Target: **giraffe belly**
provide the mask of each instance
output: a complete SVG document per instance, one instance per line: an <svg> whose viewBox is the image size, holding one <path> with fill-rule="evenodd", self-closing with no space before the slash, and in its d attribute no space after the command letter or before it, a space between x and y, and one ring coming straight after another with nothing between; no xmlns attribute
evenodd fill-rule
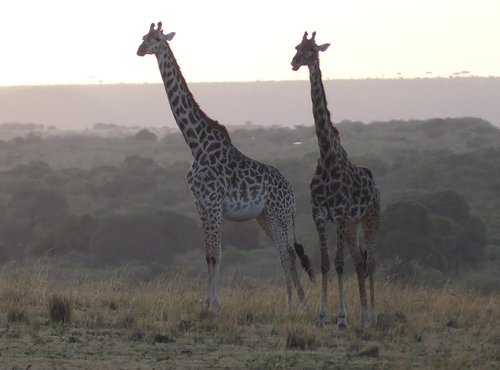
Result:
<svg viewBox="0 0 500 370"><path fill-rule="evenodd" d="M241 200L227 197L225 201L224 210L224 218L237 222L250 220L261 214L265 207L265 198L258 199L250 202L242 202Z"/></svg>

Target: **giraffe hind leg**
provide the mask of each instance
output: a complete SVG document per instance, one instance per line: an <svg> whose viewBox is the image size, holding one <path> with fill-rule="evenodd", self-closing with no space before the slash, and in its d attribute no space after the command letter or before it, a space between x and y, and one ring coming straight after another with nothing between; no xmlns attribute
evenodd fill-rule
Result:
<svg viewBox="0 0 500 370"><path fill-rule="evenodd" d="M292 280L296 289L298 297L300 302L303 302L305 297L304 291L299 278L296 265L296 254L294 249L287 243L287 247L290 260L289 261L291 273Z"/></svg>
<svg viewBox="0 0 500 370"><path fill-rule="evenodd" d="M361 307L361 317L362 325L368 326L370 322L370 315L368 311L365 277L366 258L364 253L359 247L359 238L358 234L359 228L359 223L352 223L347 226L345 236L345 240L351 254L357 276Z"/></svg>
<svg viewBox="0 0 500 370"><path fill-rule="evenodd" d="M377 202L370 210L362 221L362 227L367 248L366 269L365 275L369 278L370 300L370 320L372 324L376 324L377 318L375 304L375 299L374 276L376 263L375 262L375 255L376 237L378 232L380 221L380 208Z"/></svg>
<svg viewBox="0 0 500 370"><path fill-rule="evenodd" d="M277 248L282 266L284 271L286 283L288 304L290 313L294 311L292 300L292 282L295 285L300 302L304 300L304 293L297 271L295 261L295 253L288 243L287 229L275 221L271 222L267 216L267 213L264 211L256 218L259 224L272 241L275 247Z"/></svg>

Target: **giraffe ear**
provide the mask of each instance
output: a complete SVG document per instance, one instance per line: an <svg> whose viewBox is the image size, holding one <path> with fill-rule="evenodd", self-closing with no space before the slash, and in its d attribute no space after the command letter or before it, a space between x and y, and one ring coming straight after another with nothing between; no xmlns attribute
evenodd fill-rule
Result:
<svg viewBox="0 0 500 370"><path fill-rule="evenodd" d="M324 44L317 46L317 50L323 52L327 50L330 45L331 44L328 43Z"/></svg>
<svg viewBox="0 0 500 370"><path fill-rule="evenodd" d="M171 32L166 35L164 35L165 40L170 41L173 39L176 33L175 32Z"/></svg>

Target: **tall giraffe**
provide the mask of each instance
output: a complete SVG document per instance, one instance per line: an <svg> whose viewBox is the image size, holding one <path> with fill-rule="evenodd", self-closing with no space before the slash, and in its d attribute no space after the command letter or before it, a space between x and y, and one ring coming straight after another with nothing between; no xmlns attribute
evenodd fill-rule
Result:
<svg viewBox="0 0 500 370"><path fill-rule="evenodd" d="M312 201L312 215L319 235L321 252L322 288L321 301L318 324L325 325L327 315L327 296L328 274L330 263L327 246L327 225L330 221L336 224L337 250L334 262L338 277L339 295L338 327L342 329L347 327L347 315L345 303L343 279L344 267L344 260L343 256L344 244L347 244L353 260L357 274L362 311L362 324L367 325L376 321L374 289L375 251L375 243L380 221L380 194L369 169L357 166L350 161L341 143L338 131L332 124L327 104L319 62L319 52L326 51L330 44L316 45L314 32L311 39L307 38L305 31L302 41L296 48L296 53L292 60L292 68L295 72L302 66L307 66L309 70L314 121L320 154L315 172L310 185ZM358 232L360 224L363 230L367 248L364 252L358 245ZM369 278L371 311L368 311L365 283L365 277Z"/></svg>
<svg viewBox="0 0 500 370"><path fill-rule="evenodd" d="M285 276L289 310L293 311L292 298L292 281L295 286L300 301L304 300L304 292L298 276L295 264L296 253L312 281L314 276L308 258L304 253L303 247L295 241L295 202L293 190L289 183L276 168L263 164L248 157L235 148L225 127L207 116L200 108L189 89L168 43L176 33L163 34L161 21L155 30L154 22L136 52L140 57L150 53L156 56L167 96L176 122L184 138L192 153L194 160L187 174L188 185L193 196L203 226L208 272L208 285L205 309L215 311L220 304L219 272L221 261L221 225L224 218L234 221L245 221L255 218L277 248ZM292 223L294 248L288 243L288 228Z"/></svg>

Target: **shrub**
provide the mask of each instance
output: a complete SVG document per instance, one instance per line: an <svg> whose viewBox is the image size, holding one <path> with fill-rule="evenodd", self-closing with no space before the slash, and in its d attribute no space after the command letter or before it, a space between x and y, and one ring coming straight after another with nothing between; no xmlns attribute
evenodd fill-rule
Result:
<svg viewBox="0 0 500 370"><path fill-rule="evenodd" d="M55 294L50 298L49 303L49 314L50 318L53 322L64 323L69 322L72 314L73 308L73 303L71 299L67 297L60 296Z"/></svg>

